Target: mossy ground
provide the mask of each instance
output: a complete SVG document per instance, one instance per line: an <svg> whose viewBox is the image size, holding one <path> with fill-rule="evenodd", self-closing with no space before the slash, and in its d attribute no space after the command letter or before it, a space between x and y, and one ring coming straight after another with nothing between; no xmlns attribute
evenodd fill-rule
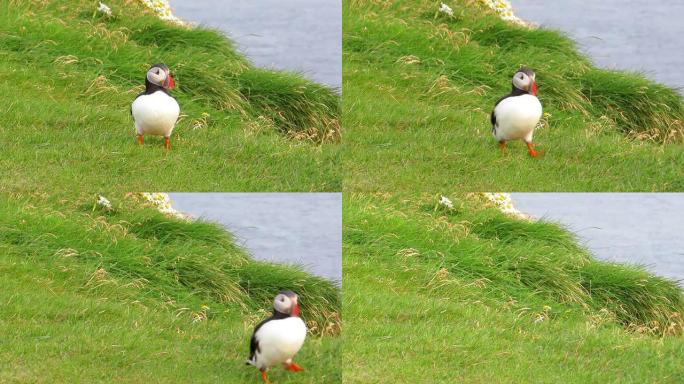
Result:
<svg viewBox="0 0 684 384"><path fill-rule="evenodd" d="M141 207L131 197L113 196L114 211L104 210L94 205L92 199L20 197L1 196L0 201L0 274L2 311L0 330L3 348L0 352L0 382L129 382L133 383L190 381L201 382L255 383L260 381L257 369L244 365L249 349L249 338L256 323L269 315L272 298L278 290L288 288L299 292L303 315L311 332L297 360L307 371L294 375L277 368L272 371L273 381L279 383L328 383L341 381L339 326L340 318L339 291L329 282L294 268L253 261L234 242L229 233L211 223L181 221L164 217L153 209Z"/></svg>
<svg viewBox="0 0 684 384"><path fill-rule="evenodd" d="M214 224L169 219L126 195L135 191L336 191L342 188L339 165L339 93L294 74L255 68L217 31L166 24L135 1L113 0L105 2L114 10L111 18L96 13L97 1L71 0L58 2L14 1L0 3L0 216L0 340L0 382L209 382L254 383L260 380L257 370L245 365L253 326L269 314L273 296L280 288L297 290L311 335L297 360L307 371L294 375L276 368L271 375L275 383L328 383L341 381L339 329L339 290L331 283L294 268L254 261L233 243L232 236ZM147 137L143 146L137 146L129 110L131 101L141 91L147 67L162 61L170 67L178 87L172 92L181 106L181 116L171 141L171 152L165 153L161 138ZM115 204L112 212L94 206L96 193L104 194Z"/></svg>
<svg viewBox="0 0 684 384"><path fill-rule="evenodd" d="M684 379L684 364L681 358L684 348L683 330L684 296L676 283L650 274L638 267L602 262L593 259L566 230L550 223L521 221L507 217L493 208L483 208L481 200L461 195L451 196L455 207L451 210L439 206L435 195L350 194L344 201L344 345L354 347L344 349L344 380L349 383L440 382L495 383L546 382L585 383L619 382L624 383L677 383Z"/></svg>
<svg viewBox="0 0 684 384"><path fill-rule="evenodd" d="M0 4L0 116L0 140L2 147L0 183L5 190L30 192L38 186L47 190L63 190L76 187L88 191L163 191L338 191L341 187L341 173L339 169L339 95L333 90L306 80L296 74L258 69L237 53L231 42L219 32L198 28L189 29L162 22L136 2L117 0L108 2L115 14L112 18L95 13L97 1L71 0L61 2L13 1ZM147 137L142 148L136 144L130 104L143 87L145 74L150 64L166 62L175 77L177 86L173 93L181 106L181 118L171 139L171 152L165 153L162 138Z"/></svg>
<svg viewBox="0 0 684 384"><path fill-rule="evenodd" d="M450 1L455 16L438 13L439 2L419 0L387 1L355 1L346 2L343 11L343 98L345 134L344 187L351 191L434 191L459 189L469 191L662 191L684 189L684 146L681 142L684 118L682 99L676 91L647 80L638 74L597 69L578 52L571 40L559 32L543 29L532 29L508 24L473 1ZM536 69L540 100L549 115L535 135L535 142L546 154L540 158L530 158L521 142L510 143L506 154L500 153L492 136L489 115L496 100L510 91L511 77L522 64Z"/></svg>

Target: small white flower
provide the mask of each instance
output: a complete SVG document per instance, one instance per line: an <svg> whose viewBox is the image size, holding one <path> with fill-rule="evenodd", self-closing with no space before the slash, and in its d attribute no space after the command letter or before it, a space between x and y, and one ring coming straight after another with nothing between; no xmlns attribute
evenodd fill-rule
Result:
<svg viewBox="0 0 684 384"><path fill-rule="evenodd" d="M526 22L515 16L511 3L507 0L479 0L483 3L490 8L497 12L497 13L501 19L522 25L528 25Z"/></svg>
<svg viewBox="0 0 684 384"><path fill-rule="evenodd" d="M438 11L446 14L450 16L453 16L453 12L452 8L447 5L443 3L441 3L441 5Z"/></svg>
<svg viewBox="0 0 684 384"><path fill-rule="evenodd" d="M488 200L493 203L495 207L499 209L502 213L516 217L520 219L531 220L530 216L518 210L514 207L511 195L508 193L483 193L482 195Z"/></svg>
<svg viewBox="0 0 684 384"><path fill-rule="evenodd" d="M442 195L439 201L439 204L449 209L453 209L453 205L452 201L445 196Z"/></svg>
<svg viewBox="0 0 684 384"><path fill-rule="evenodd" d="M543 322L546 318L547 317L543 314L539 314L535 317L534 322L535 323Z"/></svg>
<svg viewBox="0 0 684 384"><path fill-rule="evenodd" d="M108 16L112 16L112 11L110 7L109 7L105 4L101 2L99 2L99 7L98 5L97 11L104 14Z"/></svg>
<svg viewBox="0 0 684 384"><path fill-rule="evenodd" d="M98 205L107 209L111 209L113 208L111 203L108 199L101 195L98 195L98 199L96 203Z"/></svg>
<svg viewBox="0 0 684 384"><path fill-rule="evenodd" d="M138 0L145 6L153 11L159 18L163 20L172 22L176 24L183 25L187 25L185 22L173 15L171 7L168 0Z"/></svg>
<svg viewBox="0 0 684 384"><path fill-rule="evenodd" d="M152 203L158 211L164 214L176 217L177 218L185 220L189 220L191 217L173 208L172 203L170 197L167 193L153 193L145 192L141 194L148 202Z"/></svg>

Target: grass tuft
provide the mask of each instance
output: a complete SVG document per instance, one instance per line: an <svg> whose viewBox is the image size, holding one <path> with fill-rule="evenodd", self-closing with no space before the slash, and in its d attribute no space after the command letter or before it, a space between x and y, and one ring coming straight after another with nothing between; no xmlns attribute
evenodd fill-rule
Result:
<svg viewBox="0 0 684 384"><path fill-rule="evenodd" d="M390 233L409 231L415 236L424 231L433 254L427 253L415 244L407 244L414 254L422 254L417 260L436 262L450 274L470 279L484 278L500 290L521 299L530 294L563 303L573 303L583 310L594 311L605 309L612 311L620 324L631 329L647 330L655 335L678 334L683 330L684 323L678 314L684 312L684 297L679 286L667 279L652 275L640 267L596 261L584 248L579 246L573 235L555 224L543 222L532 222L511 218L492 208L477 208L477 203L467 199L455 202L463 208L456 210L433 210L427 215L424 210L429 204L421 201L416 204L417 210L409 208L397 210L390 202L388 212L376 211L371 217L373 221L391 218ZM392 236L380 242L396 246L403 242L403 236ZM423 211L423 216L413 224L408 218ZM356 244L373 244L372 240L361 241L348 239ZM404 247L396 252L406 254Z"/></svg>
<svg viewBox="0 0 684 384"><path fill-rule="evenodd" d="M91 210L88 204L76 204L75 209L65 205L56 210L43 204L33 207L3 198L7 203L1 213L0 238L36 259L53 265L69 261L69 269L81 270L86 287L90 281L112 276L117 285L140 284L144 287L139 294L149 300L173 301L178 308L184 302L211 302L218 306L248 311L271 307L272 298L280 289L292 289L301 295L303 312L314 333L333 335L339 333L339 290L327 280L313 276L297 268L254 261L235 243L231 235L218 225L213 223L181 220L167 217L153 209L129 208L136 204L129 200L115 204L116 210Z"/></svg>
<svg viewBox="0 0 684 384"><path fill-rule="evenodd" d="M667 279L653 275L638 267L608 263L594 262L583 267L580 272L581 285L589 293L596 308L602 307L607 309L615 315L617 320L628 329L643 333L658 335L680 335L684 330L684 321L681 316L684 310L684 300L681 287Z"/></svg>
<svg viewBox="0 0 684 384"><path fill-rule="evenodd" d="M582 92L595 109L598 116L607 116L615 122L615 126L623 133L634 138L651 140L659 142L676 142L681 140L684 135L684 107L681 96L675 90L645 79L641 75L615 71L600 70L594 69L584 74L578 81L582 87Z"/></svg>
<svg viewBox="0 0 684 384"><path fill-rule="evenodd" d="M295 74L286 75L259 69L252 69L241 74L238 79L240 92L255 110L256 114L264 115L273 121L278 130L294 139L304 139L319 143L326 142L338 142L341 137L340 123L337 117L339 113L339 105L338 96L325 86L314 84Z"/></svg>

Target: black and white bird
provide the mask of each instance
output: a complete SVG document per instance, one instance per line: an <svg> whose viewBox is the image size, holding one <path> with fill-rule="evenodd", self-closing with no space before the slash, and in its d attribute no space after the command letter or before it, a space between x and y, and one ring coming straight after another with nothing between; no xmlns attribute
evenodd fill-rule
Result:
<svg viewBox="0 0 684 384"><path fill-rule="evenodd" d="M268 384L267 372L270 367L279 364L283 364L284 368L290 371L297 372L304 370L292 360L302 346L306 338L307 328L300 316L297 294L289 290L283 290L274 298L274 310L273 315L264 320L255 327L250 344L250 356L246 364L252 365L259 369L264 383Z"/></svg>
<svg viewBox="0 0 684 384"><path fill-rule="evenodd" d="M151 66L146 75L145 86L145 91L137 96L133 102L131 107L131 111L134 121L139 144L142 145L144 135L164 136L165 140L165 146L168 151L170 147L170 137L177 121L180 111L179 105L173 96L170 95L169 90L173 89L175 85L174 80L167 66L163 64L156 64Z"/></svg>
<svg viewBox="0 0 684 384"><path fill-rule="evenodd" d="M542 115L542 106L537 97L537 87L535 81L535 72L531 69L522 66L515 74L512 80L512 92L498 100L491 114L492 132L499 144L500 149L504 152L507 141L521 139L527 144L528 153L535 158L541 153L534 149L532 142L534 131Z"/></svg>

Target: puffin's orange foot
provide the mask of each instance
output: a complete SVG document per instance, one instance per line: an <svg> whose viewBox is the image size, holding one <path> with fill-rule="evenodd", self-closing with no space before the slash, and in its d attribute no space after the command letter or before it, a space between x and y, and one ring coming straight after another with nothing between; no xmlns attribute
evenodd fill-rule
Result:
<svg viewBox="0 0 684 384"><path fill-rule="evenodd" d="M295 372L299 372L305 370L297 364L295 363L291 363L289 364L285 364L285 369L289 371Z"/></svg>
<svg viewBox="0 0 684 384"><path fill-rule="evenodd" d="M270 382L267 377L266 371L262 371L261 373L261 377L264 383L265 384L270 384Z"/></svg>
<svg viewBox="0 0 684 384"><path fill-rule="evenodd" d="M169 137L165 137L165 147L167 151L170 150L170 139Z"/></svg>
<svg viewBox="0 0 684 384"><path fill-rule="evenodd" d="M505 141L501 141L500 143L499 141L499 148L501 152L501 153L505 153L506 143Z"/></svg>
<svg viewBox="0 0 684 384"><path fill-rule="evenodd" d="M531 157L538 157L542 155L543 155L544 151L536 151L531 143L527 143L528 152Z"/></svg>
<svg viewBox="0 0 684 384"><path fill-rule="evenodd" d="M143 135L138 135L138 144L141 145L143 144Z"/></svg>

